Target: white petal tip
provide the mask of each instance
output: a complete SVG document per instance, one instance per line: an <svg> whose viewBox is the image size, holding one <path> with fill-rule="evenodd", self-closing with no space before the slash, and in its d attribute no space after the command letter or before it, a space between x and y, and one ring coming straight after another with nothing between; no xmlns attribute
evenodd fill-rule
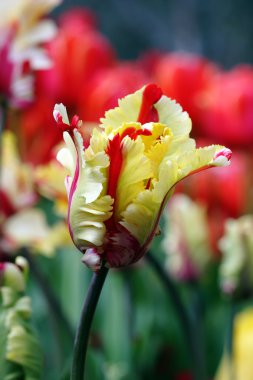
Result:
<svg viewBox="0 0 253 380"><path fill-rule="evenodd" d="M53 116L56 122L63 122L67 124L69 124L69 121L66 108L61 102L60 104L56 104L53 111Z"/></svg>

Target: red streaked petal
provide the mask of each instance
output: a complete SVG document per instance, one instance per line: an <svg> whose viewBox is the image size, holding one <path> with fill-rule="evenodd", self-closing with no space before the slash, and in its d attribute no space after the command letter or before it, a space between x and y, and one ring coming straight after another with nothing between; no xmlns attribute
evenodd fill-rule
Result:
<svg viewBox="0 0 253 380"><path fill-rule="evenodd" d="M121 142L122 140L119 134L116 134L109 142L106 152L108 154L110 161L109 173L108 186L107 194L111 196L111 197L115 199L118 180L120 173L122 165L123 159L122 155Z"/></svg>
<svg viewBox="0 0 253 380"><path fill-rule="evenodd" d="M137 121L143 124L150 122L158 122L159 120L159 116L157 111L154 106L154 104L158 102L162 96L162 91L157 85L153 84L150 84L145 87L142 97L142 102L141 107Z"/></svg>
<svg viewBox="0 0 253 380"><path fill-rule="evenodd" d="M125 139L124 138L124 137L129 136L131 139L132 137L132 135L136 133L136 128L134 127L129 127L125 129L121 135L121 140Z"/></svg>
<svg viewBox="0 0 253 380"><path fill-rule="evenodd" d="M134 139L138 138L136 137L140 135L147 136L151 136L152 134L152 132L151 131L147 129L142 129L144 130L138 130L135 132Z"/></svg>
<svg viewBox="0 0 253 380"><path fill-rule="evenodd" d="M124 138L124 137L129 136L132 140L136 140L136 138L140 135L148 136L152 135L152 132L150 130L146 129L142 129L136 130L136 128L134 127L129 127L128 129L127 127L121 135L121 140L125 139Z"/></svg>

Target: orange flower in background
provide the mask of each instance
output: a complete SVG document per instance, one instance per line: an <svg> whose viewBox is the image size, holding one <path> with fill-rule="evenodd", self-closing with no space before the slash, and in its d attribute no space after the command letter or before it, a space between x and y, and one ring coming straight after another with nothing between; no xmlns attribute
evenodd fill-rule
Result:
<svg viewBox="0 0 253 380"><path fill-rule="evenodd" d="M84 255L83 261L94 270L98 269L104 259L110 267L118 267L128 265L137 261L144 255L156 233L161 213L177 182L195 172L213 166L225 166L229 164L231 151L221 146L212 146L196 149L195 141L189 138L191 127L191 120L176 102L168 99L156 85L148 85L135 93L126 97L119 101L119 106L107 112L101 122L102 131L94 128L88 146L84 146L79 119L75 115L70 124L64 105L55 105L54 116L58 125L63 132L66 147L59 151L58 159L70 172L65 181L69 200L68 217L70 233L75 244Z"/></svg>

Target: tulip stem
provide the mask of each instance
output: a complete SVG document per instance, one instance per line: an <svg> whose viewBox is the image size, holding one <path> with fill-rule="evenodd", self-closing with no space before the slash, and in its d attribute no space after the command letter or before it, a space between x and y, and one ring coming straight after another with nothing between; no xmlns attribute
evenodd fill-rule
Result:
<svg viewBox="0 0 253 380"><path fill-rule="evenodd" d="M145 256L147 261L157 274L167 290L170 298L177 314L188 348L189 353L192 359L191 364L193 375L193 380L203 380L198 370L199 367L197 351L195 345L195 333L190 316L184 304L176 286L157 259L149 251Z"/></svg>
<svg viewBox="0 0 253 380"><path fill-rule="evenodd" d="M83 306L79 323L76 333L74 345L73 360L72 365L71 376L71 380L83 380L85 367L85 361L88 342L90 329L96 308L101 292L102 288L108 272L108 268L103 264L99 271L93 274L91 281Z"/></svg>

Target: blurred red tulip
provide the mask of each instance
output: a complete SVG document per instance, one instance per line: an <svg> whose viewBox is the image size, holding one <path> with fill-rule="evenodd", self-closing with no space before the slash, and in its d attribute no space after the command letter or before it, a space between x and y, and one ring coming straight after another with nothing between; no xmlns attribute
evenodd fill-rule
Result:
<svg viewBox="0 0 253 380"><path fill-rule="evenodd" d="M188 112L193 122L195 134L200 125L202 106L202 98L210 83L213 79L214 74L218 71L218 68L212 63L203 58L183 53L172 53L170 54L165 54L159 59L155 56L153 56L153 79L163 90L164 94L175 100L181 104L182 108Z"/></svg>
<svg viewBox="0 0 253 380"><path fill-rule="evenodd" d="M55 124L52 115L52 110L54 106L51 100L44 98L40 98L33 105L22 112L19 116L19 128L17 132L18 138L18 143L22 160L31 164L35 165L47 163L51 159L53 154L52 151L55 146L62 138L61 134L57 128L55 128Z"/></svg>
<svg viewBox="0 0 253 380"><path fill-rule="evenodd" d="M70 107L75 105L78 96L80 92L80 85L84 90L89 81L97 70L115 65L115 55L113 50L106 38L95 29L95 24L93 15L86 11L80 9L67 12L60 18L58 35L47 45L48 53L54 64L54 66L49 70L41 72L38 76L38 92L47 94L56 102L62 102Z"/></svg>
<svg viewBox="0 0 253 380"><path fill-rule="evenodd" d="M133 63L122 63L114 67L98 72L90 82L88 88L84 85L79 94L79 106L78 113L84 121L98 122L107 110L115 107L118 103L118 99L122 98L128 94L137 90L146 84L149 80L143 70Z"/></svg>
<svg viewBox="0 0 253 380"><path fill-rule="evenodd" d="M253 69L248 66L240 66L228 72L219 73L213 80L209 89L206 95L206 99L203 101L202 120L205 135L221 144L227 144L231 147L250 147L253 142Z"/></svg>

